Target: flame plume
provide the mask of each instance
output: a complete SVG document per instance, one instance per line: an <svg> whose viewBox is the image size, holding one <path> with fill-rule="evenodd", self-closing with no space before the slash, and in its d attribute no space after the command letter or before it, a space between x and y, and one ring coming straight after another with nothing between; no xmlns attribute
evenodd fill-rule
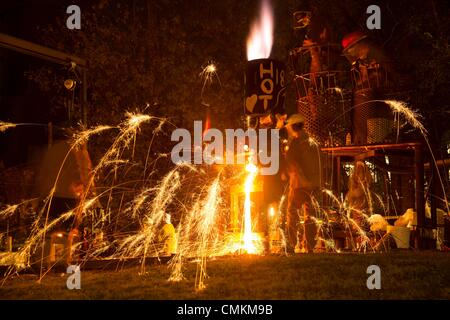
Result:
<svg viewBox="0 0 450 320"><path fill-rule="evenodd" d="M247 57L248 61L258 59L269 58L271 51L273 43L274 16L271 4L269 0L263 0L260 11L260 15L256 21L253 24L250 31L250 34L247 40Z"/></svg>

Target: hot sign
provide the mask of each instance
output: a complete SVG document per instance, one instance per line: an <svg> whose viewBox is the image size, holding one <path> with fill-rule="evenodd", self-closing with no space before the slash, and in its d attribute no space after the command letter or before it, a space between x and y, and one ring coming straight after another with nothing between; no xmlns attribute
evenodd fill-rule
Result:
<svg viewBox="0 0 450 320"><path fill-rule="evenodd" d="M246 96L245 103L245 115L259 115L271 113L284 113L285 87L286 82L285 77L285 68L284 64L278 61L270 59L259 59L249 61L247 65L245 79Z"/></svg>

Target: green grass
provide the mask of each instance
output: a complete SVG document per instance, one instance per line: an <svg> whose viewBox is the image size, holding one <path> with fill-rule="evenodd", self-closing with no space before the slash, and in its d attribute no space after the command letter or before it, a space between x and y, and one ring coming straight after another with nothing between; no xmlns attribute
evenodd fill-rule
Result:
<svg viewBox="0 0 450 320"><path fill-rule="evenodd" d="M0 289L0 299L450 299L450 253L428 252L399 251L379 254L313 254L290 257L256 257L248 256L221 258L207 262L207 270L209 276L206 280L207 288L201 292L195 292L194 286L196 263L185 264L184 274L187 280L175 283L167 282L170 272L166 264L148 266L146 275L139 275L139 267L128 268L117 271L82 271L81 290L67 290L66 285L67 275L54 273L47 275L39 285L37 275L21 275L8 278ZM381 267L381 290L368 290L366 286L367 275L366 268L373 263Z"/></svg>

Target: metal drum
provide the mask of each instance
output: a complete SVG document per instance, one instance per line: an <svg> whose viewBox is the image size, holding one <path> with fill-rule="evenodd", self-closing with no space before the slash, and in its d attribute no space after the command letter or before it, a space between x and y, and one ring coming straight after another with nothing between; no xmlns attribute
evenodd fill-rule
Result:
<svg viewBox="0 0 450 320"><path fill-rule="evenodd" d="M297 110L305 119L305 130L319 143L326 146L333 146L345 144L345 137L350 131L351 119L350 110L351 100L349 90L342 89L343 79L347 73L335 71L324 71L324 72L305 74L295 78L298 99L297 100Z"/></svg>
<svg viewBox="0 0 450 320"><path fill-rule="evenodd" d="M270 113L274 114L278 113L283 115L284 111L284 107L286 83L285 65L279 61L271 59L259 59L248 61L245 76L245 91L244 112L246 116L251 116L266 115Z"/></svg>

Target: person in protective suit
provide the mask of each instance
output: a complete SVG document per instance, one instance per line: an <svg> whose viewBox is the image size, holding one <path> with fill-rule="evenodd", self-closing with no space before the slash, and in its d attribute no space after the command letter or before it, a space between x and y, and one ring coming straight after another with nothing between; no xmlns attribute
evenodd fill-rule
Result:
<svg viewBox="0 0 450 320"><path fill-rule="evenodd" d="M175 227L173 225L171 221L171 215L169 214L165 214L164 220L164 224L160 232L159 239L162 243L162 247L161 254L165 256L169 256L176 253L177 247L177 240Z"/></svg>
<svg viewBox="0 0 450 320"><path fill-rule="evenodd" d="M320 156L320 151L316 145L311 144L309 136L303 128L304 124L304 118L299 114L293 114L287 119L285 127L286 128L289 140L285 156L284 171L289 178L288 200L286 221L287 249L288 253L293 253L298 240L300 240L298 234L302 235L302 243L305 251L312 252L316 243L317 228L313 218L312 198L319 193L321 179ZM300 218L302 214L303 216L303 230L299 230Z"/></svg>

